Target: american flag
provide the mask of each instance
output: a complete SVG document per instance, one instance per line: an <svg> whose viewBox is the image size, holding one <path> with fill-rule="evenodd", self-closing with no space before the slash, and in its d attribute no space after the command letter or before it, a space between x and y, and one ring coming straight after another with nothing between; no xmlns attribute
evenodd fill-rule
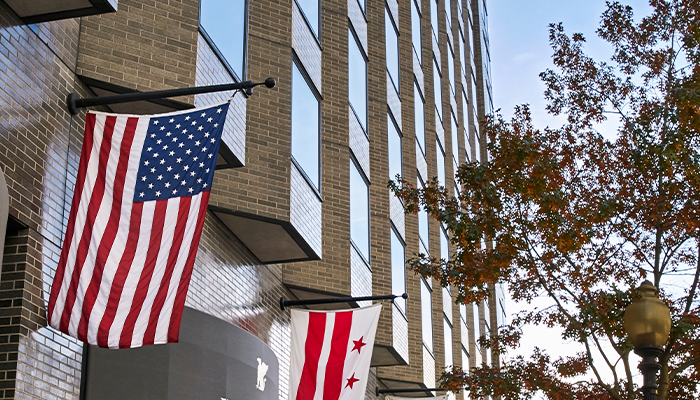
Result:
<svg viewBox="0 0 700 400"><path fill-rule="evenodd" d="M376 331L381 310L381 304L352 310L322 311L291 310L292 341L290 375L290 400L364 400Z"/></svg>
<svg viewBox="0 0 700 400"><path fill-rule="evenodd" d="M180 321L205 216L223 127L229 102L211 107L159 115L139 116L91 112L86 115L86 128L72 205L61 255L52 286L47 310L50 326L90 344L112 348L127 348L178 341Z"/></svg>

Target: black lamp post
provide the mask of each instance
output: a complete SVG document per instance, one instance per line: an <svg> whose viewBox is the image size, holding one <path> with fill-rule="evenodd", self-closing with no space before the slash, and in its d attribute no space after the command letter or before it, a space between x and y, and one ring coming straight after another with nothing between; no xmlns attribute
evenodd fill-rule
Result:
<svg viewBox="0 0 700 400"><path fill-rule="evenodd" d="M648 279L640 285L639 289L642 293L642 297L633 300L631 304L626 308L624 315L624 326L634 347L634 352L643 358L638 367L642 373L644 382L642 389L644 400L656 400L658 391L657 380L657 374L662 366L656 361L663 352L663 347L668 339L671 327L670 309L657 297L658 290Z"/></svg>

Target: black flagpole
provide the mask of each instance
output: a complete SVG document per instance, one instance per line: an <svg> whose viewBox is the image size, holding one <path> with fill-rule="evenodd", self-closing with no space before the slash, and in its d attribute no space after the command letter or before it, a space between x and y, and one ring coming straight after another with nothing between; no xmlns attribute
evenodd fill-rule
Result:
<svg viewBox="0 0 700 400"><path fill-rule="evenodd" d="M67 97L66 101L69 112L74 116L78 113L80 108L101 105L105 105L128 102L158 99L196 94L234 90L245 90L247 95L251 95L254 86L264 85L268 88L272 88L277 84L274 78L268 78L263 82L258 82L246 81L238 83L233 83L205 86L164 90L147 92L126 93L117 95L86 98L80 98L78 94L74 93L70 93Z"/></svg>
<svg viewBox="0 0 700 400"><path fill-rule="evenodd" d="M375 300L390 300L394 301L395 298L400 297L404 299L408 299L408 294L405 293L401 295L369 296L363 297L348 297L326 298L299 300L288 300L283 297L280 300L280 305L283 312L288 306L326 304L333 303L366 301Z"/></svg>
<svg viewBox="0 0 700 400"><path fill-rule="evenodd" d="M380 394L391 393L413 393L422 392L443 391L447 390L444 388L414 388L392 389L381 389L378 387L376 387L375 392L378 397Z"/></svg>

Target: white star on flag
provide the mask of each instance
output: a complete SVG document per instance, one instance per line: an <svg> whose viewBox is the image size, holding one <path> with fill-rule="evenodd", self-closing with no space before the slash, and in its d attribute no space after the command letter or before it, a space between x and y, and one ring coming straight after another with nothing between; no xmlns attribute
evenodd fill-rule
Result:
<svg viewBox="0 0 700 400"><path fill-rule="evenodd" d="M381 310L381 304L376 304L371 306L357 309L332 311L291 310L292 340L290 374L290 400L364 400L376 330Z"/></svg>

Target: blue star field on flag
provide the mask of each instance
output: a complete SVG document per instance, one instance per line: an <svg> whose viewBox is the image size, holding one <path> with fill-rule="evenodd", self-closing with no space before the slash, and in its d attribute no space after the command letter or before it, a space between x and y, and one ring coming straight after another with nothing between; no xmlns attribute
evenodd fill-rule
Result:
<svg viewBox="0 0 700 400"><path fill-rule="evenodd" d="M218 107L177 115L165 115L151 119L143 147L133 201L163 200L175 197L192 196L211 188L221 136L229 103L225 103Z"/></svg>

